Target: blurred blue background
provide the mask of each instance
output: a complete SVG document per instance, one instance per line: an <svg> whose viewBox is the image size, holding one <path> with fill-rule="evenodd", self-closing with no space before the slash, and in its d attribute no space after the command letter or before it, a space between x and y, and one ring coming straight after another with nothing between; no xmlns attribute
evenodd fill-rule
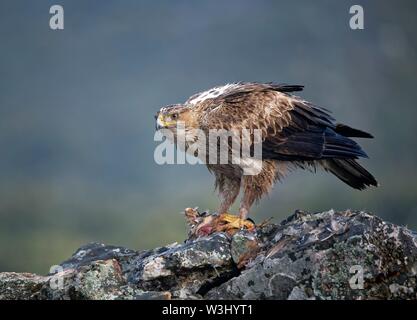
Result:
<svg viewBox="0 0 417 320"><path fill-rule="evenodd" d="M90 241L99 241L143 249L183 240L186 235L185 222L179 213L188 205L214 210L218 205L212 178L204 166L158 166L153 159L154 114L161 106L186 100L191 94L219 84L237 81L285 82L306 85L303 97L332 110L336 118L375 135L375 139L361 142L371 159L361 161L380 181L381 187L363 192L353 190L327 173L294 172L283 184L277 184L272 194L253 210L252 215L257 221L272 216L279 221L297 209L315 211L352 208L369 210L390 221L417 229L417 173L415 169L417 154L416 132L417 70L417 1L236 1L102 1L96 0L46 1L0 0L0 271L48 272L49 266L65 259L79 246ZM49 7L54 4L62 4L65 11L65 29L60 31L49 30ZM365 11L365 29L354 31L349 28L349 7L360 3Z"/></svg>

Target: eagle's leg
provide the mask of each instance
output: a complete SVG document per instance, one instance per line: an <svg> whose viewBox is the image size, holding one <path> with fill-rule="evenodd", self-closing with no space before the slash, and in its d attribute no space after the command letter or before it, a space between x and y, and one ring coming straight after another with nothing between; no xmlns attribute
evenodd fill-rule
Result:
<svg viewBox="0 0 417 320"><path fill-rule="evenodd" d="M223 174L216 174L216 187L218 188L221 199L221 203L218 211L219 215L214 224L214 231L223 231L232 234L243 227L247 229L254 229L254 224L248 221L243 221L239 216L228 213L230 208L233 204L239 194L241 185L241 175L237 176L237 175L230 177Z"/></svg>
<svg viewBox="0 0 417 320"><path fill-rule="evenodd" d="M232 179L233 178L229 178L222 174L218 174L220 175L216 175L216 186L219 190L219 193L221 200L220 206L218 210L219 214L227 213L239 194L241 181L240 177Z"/></svg>
<svg viewBox="0 0 417 320"><path fill-rule="evenodd" d="M241 175L227 176L221 173L215 172L216 182L216 188L218 189L221 200L220 206L218 210L218 215L212 215L205 218L196 228L196 233L198 236L202 236L210 234L214 232L225 232L229 234L233 234L244 227L249 230L253 230L255 226L252 222L243 220L239 216L228 213L230 208L236 199L239 193L241 185Z"/></svg>
<svg viewBox="0 0 417 320"><path fill-rule="evenodd" d="M256 175L247 175L243 176L242 182L243 188L243 196L241 202L239 213L241 219L246 220L250 211L250 209L254 202L257 201L271 190L277 176L276 177L277 164L273 161L266 160L262 162L262 170Z"/></svg>
<svg viewBox="0 0 417 320"><path fill-rule="evenodd" d="M260 190L256 190L256 186L250 182L254 179L247 178L245 177L243 182L244 188L244 193L241 202L239 211L239 215L241 219L246 220L248 217L249 211L251 207L256 200L260 198L261 195L259 191Z"/></svg>

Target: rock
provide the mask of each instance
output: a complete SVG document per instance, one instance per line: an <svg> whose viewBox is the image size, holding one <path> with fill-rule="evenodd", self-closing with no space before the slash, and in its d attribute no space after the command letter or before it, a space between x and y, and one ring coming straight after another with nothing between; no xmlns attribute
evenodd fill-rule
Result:
<svg viewBox="0 0 417 320"><path fill-rule="evenodd" d="M233 235L231 242L231 255L233 261L240 270L243 267L249 262L255 258L261 249L262 245L255 234L253 232L249 232L245 230L241 230L243 231L237 233Z"/></svg>
<svg viewBox="0 0 417 320"><path fill-rule="evenodd" d="M353 211L334 212L333 210L314 214L298 211L279 224L267 224L258 227L256 231L242 230L232 234L219 232L200 237L193 236L182 244L176 243L152 250L136 251L120 247L94 243L79 248L72 257L53 268L53 272L45 276L23 273L0 273L0 299L285 299L294 300L317 299L417 299L417 234L403 227L388 223L369 213Z"/></svg>
<svg viewBox="0 0 417 320"><path fill-rule="evenodd" d="M209 236L200 238L184 244L172 246L162 253L151 255L145 258L140 257L132 262L135 266L134 271L129 274L128 278L130 282L146 290L168 290L172 292L174 297L183 298L195 298L203 292L213 283L220 278L229 277L234 271L230 248L230 240L226 234L222 233L216 233Z"/></svg>
<svg viewBox="0 0 417 320"><path fill-rule="evenodd" d="M24 273L5 272L0 274L0 300L29 300L34 299L35 294L41 289L45 281L43 277L34 274Z"/></svg>
<svg viewBox="0 0 417 320"><path fill-rule="evenodd" d="M260 255L265 255L254 266L244 271L239 275L208 292L205 298L228 299L392 299L397 298L417 299L416 292L417 235L408 229L390 224L368 213L347 211L343 212L328 211L316 214L297 212L277 226L273 226L264 242L267 246Z"/></svg>

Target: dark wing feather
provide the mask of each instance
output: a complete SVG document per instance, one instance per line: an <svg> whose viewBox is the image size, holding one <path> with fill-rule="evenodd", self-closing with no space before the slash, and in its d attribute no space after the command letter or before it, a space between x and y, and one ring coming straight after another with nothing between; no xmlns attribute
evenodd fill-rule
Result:
<svg viewBox="0 0 417 320"><path fill-rule="evenodd" d="M346 125L342 124L337 124L335 128L335 131L340 134L347 137L369 138L373 138L374 137L370 134L364 131L352 128Z"/></svg>
<svg viewBox="0 0 417 320"><path fill-rule="evenodd" d="M330 172L347 184L353 188L357 189L362 190L369 186L378 186L376 179L364 168L357 162L353 159L327 159L329 160L322 161L321 165L325 170Z"/></svg>
<svg viewBox="0 0 417 320"><path fill-rule="evenodd" d="M334 119L323 109L302 101L293 101L294 108L288 111L291 119L288 126L284 127L282 131L267 137L263 145L263 157L266 159L304 161L325 159L332 158L339 158L344 159L349 158L368 157L357 143L342 133L356 133L363 132L353 129L349 130L343 129L350 127L333 124Z"/></svg>
<svg viewBox="0 0 417 320"><path fill-rule="evenodd" d="M305 86L301 85L294 85L282 84L268 83L269 88L277 91L285 93L298 92L303 90Z"/></svg>
<svg viewBox="0 0 417 320"><path fill-rule="evenodd" d="M357 143L348 137L373 138L370 134L360 130L354 129L342 124L333 124L332 119L323 109L317 109L317 107L303 103L301 104L295 104L295 108L289 112L291 115L291 120L289 125L276 135L268 137L263 145L263 157L266 159L271 159L293 161L304 163L309 163L317 161L322 167L353 188L362 190L370 186L378 186L376 179L371 174L354 159L361 157L368 157Z"/></svg>

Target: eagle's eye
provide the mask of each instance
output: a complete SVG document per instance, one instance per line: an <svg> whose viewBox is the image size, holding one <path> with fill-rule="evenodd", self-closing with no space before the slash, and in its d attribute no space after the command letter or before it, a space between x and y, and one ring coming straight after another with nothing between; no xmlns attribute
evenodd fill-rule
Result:
<svg viewBox="0 0 417 320"><path fill-rule="evenodd" d="M176 113L174 115L173 113L171 117L174 121L175 120L178 118L178 114Z"/></svg>

